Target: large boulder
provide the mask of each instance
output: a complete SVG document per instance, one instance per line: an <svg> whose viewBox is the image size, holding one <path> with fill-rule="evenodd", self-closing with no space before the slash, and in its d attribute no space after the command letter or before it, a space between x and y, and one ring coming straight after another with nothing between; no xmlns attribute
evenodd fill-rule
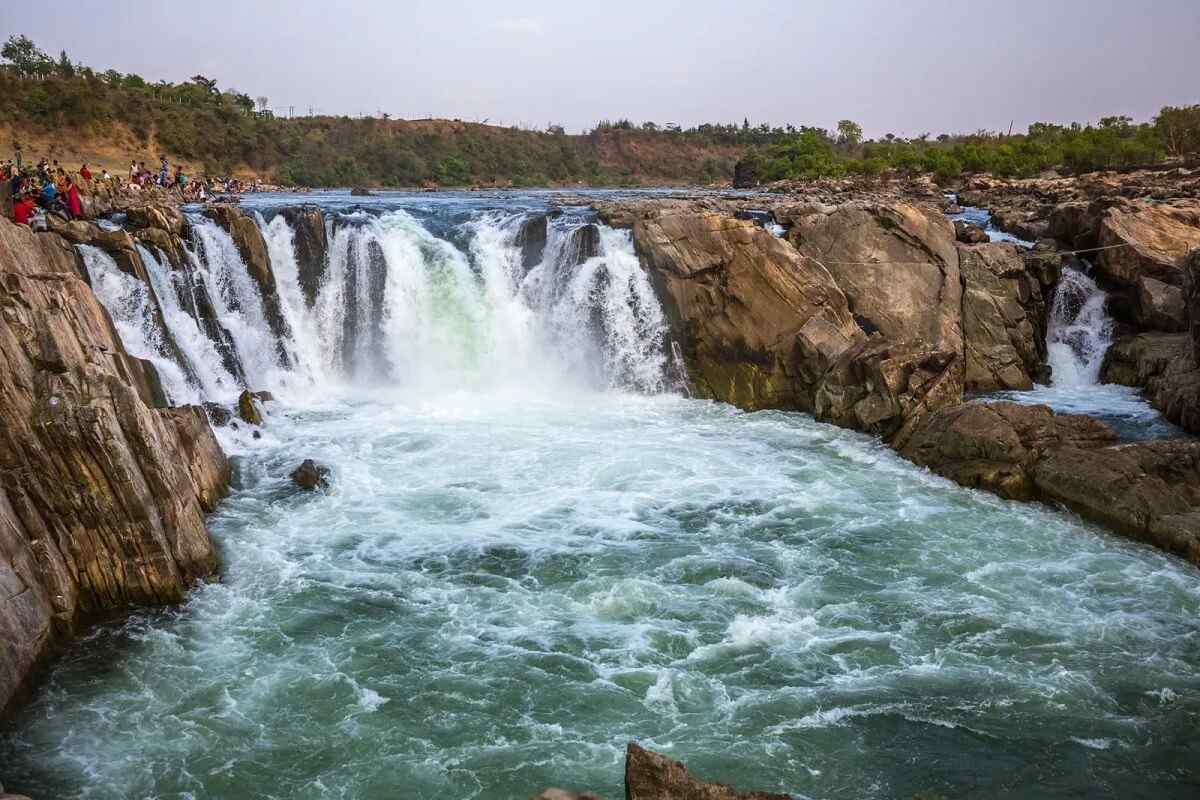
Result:
<svg viewBox="0 0 1200 800"><path fill-rule="evenodd" d="M997 243L959 247L959 263L964 286L962 306L965 367L965 387L968 392L1030 389L1034 381L1044 379L1046 308L1042 285L1019 247L1009 244Z"/></svg>
<svg viewBox="0 0 1200 800"><path fill-rule="evenodd" d="M1033 500L1037 495L1032 469L1051 449L1068 446L1080 449L1114 444L1118 437L1106 424L1085 416L1055 414L1049 407L1008 402L966 403L943 409L930 417L901 450L901 454L918 465L926 467L964 486L986 490L1010 499Z"/></svg>
<svg viewBox="0 0 1200 800"><path fill-rule="evenodd" d="M158 230L179 237L187 236L187 220L177 206L163 203L132 206L126 209L127 227L133 230L150 229Z"/></svg>
<svg viewBox="0 0 1200 800"><path fill-rule="evenodd" d="M1137 282L1137 323L1142 330L1152 330L1168 332L1187 331L1188 323L1183 289L1143 275Z"/></svg>
<svg viewBox="0 0 1200 800"><path fill-rule="evenodd" d="M1033 476L1039 494L1044 500L1061 503L1088 518L1182 556L1200 565L1200 440L1157 440L1090 449L1066 447L1052 451L1033 468Z"/></svg>
<svg viewBox="0 0 1200 800"><path fill-rule="evenodd" d="M293 245L298 271L298 281L307 304L310 308L315 305L317 296L323 282L328 259L328 237L324 214L318 206L307 205L284 209L281 213L293 230Z"/></svg>
<svg viewBox="0 0 1200 800"><path fill-rule="evenodd" d="M537 214L523 219L517 234L516 244L521 250L523 268L527 271L541 263L547 241L549 220L547 214Z"/></svg>
<svg viewBox="0 0 1200 800"><path fill-rule="evenodd" d="M645 749L634 743L630 743L627 748L625 772L625 800L791 800L791 795L756 791L740 791L728 785L703 782L692 776L686 767L681 763Z"/></svg>
<svg viewBox="0 0 1200 800"><path fill-rule="evenodd" d="M826 268L846 297L854 319L869 334L877 331L892 341L920 342L933 349L957 352L962 351L961 290L955 232L952 223L934 209L903 203L855 202L836 207L830 212L805 216L795 220L786 237L804 255Z"/></svg>
<svg viewBox="0 0 1200 800"><path fill-rule="evenodd" d="M1146 276L1178 288L1183 285L1182 261L1189 251L1200 246L1200 225L1196 224L1194 208L1138 201L1116 203L1105 211L1099 225L1098 244L1105 249L1097 253L1096 266L1098 275L1111 285L1136 289L1139 279Z"/></svg>
<svg viewBox="0 0 1200 800"><path fill-rule="evenodd" d="M961 356L957 352L933 348L918 342L895 342L876 335L862 339L844 352L822 377L815 391L812 412L818 419L879 436L894 447L900 448L924 419L942 407L959 402L963 394L963 372Z"/></svg>
<svg viewBox="0 0 1200 800"><path fill-rule="evenodd" d="M954 220L955 233L957 241L967 244L980 244L989 242L990 238L985 229L978 225L964 220Z"/></svg>
<svg viewBox="0 0 1200 800"><path fill-rule="evenodd" d="M864 335L851 317L845 296L824 267L753 223L717 213L665 208L648 210L633 220L633 239L657 287L697 393L749 409L780 408L812 410L812 395L827 369Z"/></svg>
<svg viewBox="0 0 1200 800"><path fill-rule="evenodd" d="M127 354L108 315L79 273L76 251L57 233L38 234L0 219L0 364L0 499L0 714L37 665L88 618L137 605L179 601L187 585L214 573L217 557L204 525L204 513L212 509L228 484L230 469L201 408L164 408L153 366Z"/></svg>

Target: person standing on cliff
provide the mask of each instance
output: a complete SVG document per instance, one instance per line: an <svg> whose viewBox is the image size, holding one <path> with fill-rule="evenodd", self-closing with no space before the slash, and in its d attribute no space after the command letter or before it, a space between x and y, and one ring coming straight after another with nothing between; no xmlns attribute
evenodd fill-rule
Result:
<svg viewBox="0 0 1200 800"><path fill-rule="evenodd" d="M36 212L36 207L33 201L29 196L27 192L22 192L13 204L13 221L17 224L30 226L33 218Z"/></svg>
<svg viewBox="0 0 1200 800"><path fill-rule="evenodd" d="M92 174L88 168L87 162L84 162L81 167L79 173L81 177L86 181L90 182L92 178Z"/></svg>
<svg viewBox="0 0 1200 800"><path fill-rule="evenodd" d="M66 206L72 220L83 218L83 212L81 198L76 184L73 178L69 176L67 177Z"/></svg>

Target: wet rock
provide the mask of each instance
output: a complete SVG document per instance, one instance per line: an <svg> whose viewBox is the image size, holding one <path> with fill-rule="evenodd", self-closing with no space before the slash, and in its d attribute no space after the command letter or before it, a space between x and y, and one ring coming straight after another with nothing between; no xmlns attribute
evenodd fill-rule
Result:
<svg viewBox="0 0 1200 800"><path fill-rule="evenodd" d="M564 265L568 267L581 264L594 257L600 255L601 249L600 233L598 225L592 224L587 224L573 231L565 254Z"/></svg>
<svg viewBox="0 0 1200 800"><path fill-rule="evenodd" d="M296 486L306 491L314 491L319 488L328 488L329 468L318 464L311 459L306 459L296 470L291 473L291 478Z"/></svg>
<svg viewBox="0 0 1200 800"><path fill-rule="evenodd" d="M1119 339L1108 349L1102 369L1102 379L1108 382L1143 388L1150 403L1168 419L1190 433L1200 435L1200 365L1195 361L1189 334L1144 333Z"/></svg>
<svg viewBox="0 0 1200 800"><path fill-rule="evenodd" d="M753 791L740 791L728 785L703 782L693 777L683 764L643 748L635 743L630 743L627 749L625 773L625 800L790 800L792 795Z"/></svg>
<svg viewBox="0 0 1200 800"><path fill-rule="evenodd" d="M1038 497L1031 469L1052 449L1060 447L1089 448L1114 444L1119 437L1106 424L1085 416L1056 414L1047 406L999 402L962 404L942 409L928 418L900 451L904 457L964 486L986 490L1010 499L1032 500Z"/></svg>
<svg viewBox="0 0 1200 800"><path fill-rule="evenodd" d="M985 229L978 225L962 220L957 220L953 222L957 241L968 244L973 244L988 243L990 239Z"/></svg>
<svg viewBox="0 0 1200 800"><path fill-rule="evenodd" d="M845 351L864 336L850 314L846 299L826 269L753 223L717 213L667 206L632 212L634 242L661 297L697 393L749 409L780 408L812 410L812 394L824 373Z"/></svg>
<svg viewBox="0 0 1200 800"><path fill-rule="evenodd" d="M125 351L109 317L80 275L74 249L57 233L38 234L0 219L0 364L0 502L0 585L0 636L5 655L0 658L0 714L34 668L89 618L133 605L178 602L188 585L215 572L217 557L204 525L204 512L212 510L229 483L230 471L202 408L158 408L155 370Z"/></svg>
<svg viewBox="0 0 1200 800"><path fill-rule="evenodd" d="M275 399L272 392L265 390L260 390L262 391L253 392L251 396L263 402L271 402Z"/></svg>
<svg viewBox="0 0 1200 800"><path fill-rule="evenodd" d="M1067 447L1051 452L1034 467L1033 473L1036 486L1043 499L1060 502L1083 516L1187 558L1193 563L1200 564L1200 440L1159 440L1133 443L1088 450Z"/></svg>
<svg viewBox="0 0 1200 800"><path fill-rule="evenodd" d="M581 794L557 788L548 788L533 796L530 800L602 800L597 795L586 793Z"/></svg>
<svg viewBox="0 0 1200 800"><path fill-rule="evenodd" d="M529 270L542 262L548 234L548 217L542 213L525 219L522 223L515 242L522 252L522 265L525 270Z"/></svg>
<svg viewBox="0 0 1200 800"><path fill-rule="evenodd" d="M959 247L959 264L964 286L962 307L963 317L965 369L965 389L969 392L1031 389L1035 380L1044 378L1046 319L1047 311L1041 284L1034 271L1030 270L1022 250L1015 245L999 243Z"/></svg>
<svg viewBox="0 0 1200 800"><path fill-rule="evenodd" d="M207 414L211 423L215 427L222 427L230 424L233 418L233 412L228 408L216 402L204 402L202 406Z"/></svg>
<svg viewBox="0 0 1200 800"><path fill-rule="evenodd" d="M283 314L274 274L265 241L256 222L239 208L229 204L222 203L209 206L204 213L229 233L250 275L258 286L268 323L278 343L277 354L282 366L289 366L289 359L282 343L291 336Z"/></svg>
<svg viewBox="0 0 1200 800"><path fill-rule="evenodd" d="M238 415L242 420L248 424L259 426L263 425L263 418L261 412L255 402L255 396L247 390L243 390L238 399Z"/></svg>
<svg viewBox="0 0 1200 800"><path fill-rule="evenodd" d="M310 308L314 306L327 268L328 258L328 238L324 215L320 208L315 206L290 207L279 212L288 222L294 233L293 244L298 270L298 280L306 302Z"/></svg>
<svg viewBox="0 0 1200 800"><path fill-rule="evenodd" d="M186 236L187 226L186 219L177 206L166 204L153 204L132 206L126 209L126 222L129 229L137 231L141 229L158 230L177 237Z"/></svg>
<svg viewBox="0 0 1200 800"><path fill-rule="evenodd" d="M1194 363L1200 367L1200 247L1191 252L1184 262L1184 299L1186 315L1188 319L1193 346Z"/></svg>
<svg viewBox="0 0 1200 800"><path fill-rule="evenodd" d="M351 189L350 196L374 196L372 192L368 189L363 187L355 187Z"/></svg>

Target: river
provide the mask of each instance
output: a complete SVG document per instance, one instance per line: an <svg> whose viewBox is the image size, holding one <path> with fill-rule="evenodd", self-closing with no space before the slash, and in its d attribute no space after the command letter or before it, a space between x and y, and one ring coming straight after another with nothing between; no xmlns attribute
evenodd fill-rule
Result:
<svg viewBox="0 0 1200 800"><path fill-rule="evenodd" d="M314 198L344 216L333 231L328 279L311 309L297 287L289 226L271 207L291 198L257 198L291 333L285 370L222 231L197 219L192 273L210 284L250 385L275 392L261 439L226 427L218 434L236 462L235 489L210 521L223 566L221 580L196 589L181 608L144 612L94 630L57 661L41 691L0 737L4 785L41 798L522 798L553 784L620 797L624 746L630 739L684 761L700 776L812 798L1195 797L1200 759L1200 577L1193 566L1046 507L1014 503L961 488L916 468L870 438L785 412L750 413L685 396L663 341L666 323L625 233L600 227L597 253L578 260L577 232L593 222L581 208L552 219L544 259L528 269L520 262L519 225L547 201L535 193L506 198L389 195L355 208L345 194ZM162 370L173 400L230 399L237 383L187 314L164 313L192 369ZM102 292L131 350L164 358L132 288L112 277ZM332 467L329 491L297 494L287 476L304 457ZM104 277L103 253L89 254L93 278Z"/></svg>

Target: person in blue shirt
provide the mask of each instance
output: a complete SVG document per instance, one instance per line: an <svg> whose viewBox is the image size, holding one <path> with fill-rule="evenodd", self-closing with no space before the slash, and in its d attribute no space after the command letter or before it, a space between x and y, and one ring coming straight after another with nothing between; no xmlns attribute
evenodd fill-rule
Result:
<svg viewBox="0 0 1200 800"><path fill-rule="evenodd" d="M47 181L42 188L38 200L38 204L44 209L48 211L52 211L57 195L57 190L52 181Z"/></svg>

